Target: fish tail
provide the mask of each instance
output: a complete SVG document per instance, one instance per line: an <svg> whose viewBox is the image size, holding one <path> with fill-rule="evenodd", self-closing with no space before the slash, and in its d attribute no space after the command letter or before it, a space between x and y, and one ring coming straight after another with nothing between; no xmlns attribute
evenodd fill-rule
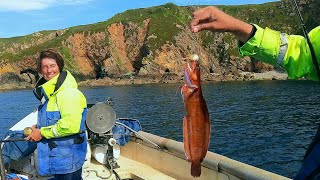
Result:
<svg viewBox="0 0 320 180"><path fill-rule="evenodd" d="M191 175L194 177L200 177L201 173L201 165L200 161L194 161L196 162L192 162L191 165Z"/></svg>

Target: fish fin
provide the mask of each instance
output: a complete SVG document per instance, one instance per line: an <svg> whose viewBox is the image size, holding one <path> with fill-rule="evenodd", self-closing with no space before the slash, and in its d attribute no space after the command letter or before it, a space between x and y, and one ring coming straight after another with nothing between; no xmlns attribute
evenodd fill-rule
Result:
<svg viewBox="0 0 320 180"><path fill-rule="evenodd" d="M191 94L195 93L198 89L198 86L193 84L190 86L190 90Z"/></svg>
<svg viewBox="0 0 320 180"><path fill-rule="evenodd" d="M182 95L183 91L182 93L182 89L184 85L180 85L176 91L175 95L177 95L179 90L180 90L180 94Z"/></svg>
<svg viewBox="0 0 320 180"><path fill-rule="evenodd" d="M191 159L190 153L190 149L189 144L190 146L189 140L188 121L186 116L185 115L183 122L183 135L184 149L185 155L187 160L190 161Z"/></svg>
<svg viewBox="0 0 320 180"><path fill-rule="evenodd" d="M196 162L191 162L191 175L194 177L200 177L201 173L201 165L200 161L194 161Z"/></svg>
<svg viewBox="0 0 320 180"><path fill-rule="evenodd" d="M180 89L180 94L181 92L182 99L184 99L184 94L183 94L186 90L187 92L187 88L188 89L186 85L182 85Z"/></svg>

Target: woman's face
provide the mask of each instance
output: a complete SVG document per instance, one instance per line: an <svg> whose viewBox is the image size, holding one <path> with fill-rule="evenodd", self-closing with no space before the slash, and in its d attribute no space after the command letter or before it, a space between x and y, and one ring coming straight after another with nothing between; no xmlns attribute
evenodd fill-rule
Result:
<svg viewBox="0 0 320 180"><path fill-rule="evenodd" d="M60 73L60 71L55 59L48 58L44 58L43 60L42 58L41 65L41 74L43 75L44 79L48 81L49 80L51 79Z"/></svg>

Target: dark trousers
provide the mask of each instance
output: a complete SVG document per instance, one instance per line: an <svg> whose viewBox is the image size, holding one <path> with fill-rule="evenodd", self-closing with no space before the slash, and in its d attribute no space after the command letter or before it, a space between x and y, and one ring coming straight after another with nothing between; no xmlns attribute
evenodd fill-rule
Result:
<svg viewBox="0 0 320 180"><path fill-rule="evenodd" d="M320 126L319 126L316 134L313 140L310 144L307 150L301 167L298 173L294 179L295 180L320 180Z"/></svg>
<svg viewBox="0 0 320 180"><path fill-rule="evenodd" d="M51 180L82 180L82 176L81 178L82 172L82 168L80 168L80 169L72 173L64 174L55 174L53 179Z"/></svg>

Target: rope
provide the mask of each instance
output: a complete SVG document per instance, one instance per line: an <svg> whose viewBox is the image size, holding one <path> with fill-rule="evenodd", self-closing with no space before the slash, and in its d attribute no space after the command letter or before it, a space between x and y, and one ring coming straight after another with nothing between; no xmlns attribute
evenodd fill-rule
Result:
<svg viewBox="0 0 320 180"><path fill-rule="evenodd" d="M155 143L145 137L141 135L136 131L122 123L118 122L115 123L119 125L120 125L126 128L132 132L137 136L143 140L144 140L156 147L160 149L161 149L161 147Z"/></svg>

